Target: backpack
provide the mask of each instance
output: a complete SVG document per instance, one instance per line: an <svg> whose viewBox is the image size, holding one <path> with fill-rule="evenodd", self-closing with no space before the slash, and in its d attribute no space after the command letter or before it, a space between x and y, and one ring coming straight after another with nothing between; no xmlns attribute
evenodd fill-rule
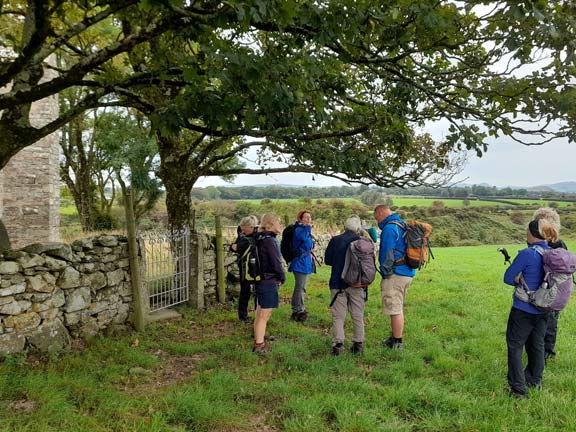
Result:
<svg viewBox="0 0 576 432"><path fill-rule="evenodd" d="M374 250L374 243L368 238L363 237L350 243L346 252L344 267L342 272L341 277L349 287L360 288L364 288L374 281L376 274L376 270Z"/></svg>
<svg viewBox="0 0 576 432"><path fill-rule="evenodd" d="M296 252L293 247L293 241L295 229L295 224L288 224L282 232L280 247L281 254L286 263L289 263L297 257Z"/></svg>
<svg viewBox="0 0 576 432"><path fill-rule="evenodd" d="M261 239L257 240L252 236L246 237L249 241L249 245L243 253L240 258L240 265L242 266L241 277L243 281L249 281L253 282L261 280L260 260L259 255L258 247L258 243Z"/></svg>
<svg viewBox="0 0 576 432"><path fill-rule="evenodd" d="M529 302L538 308L544 311L560 311L565 308L570 298L573 291L573 274L576 270L576 256L565 249L560 248L554 249L543 249L537 246L532 247L542 255L543 267L545 274L543 281L537 290L533 291L528 291L524 281L523 287L527 294Z"/></svg>
<svg viewBox="0 0 576 432"><path fill-rule="evenodd" d="M388 222L400 226L404 231L403 237L406 244L405 258L395 261L394 265L406 264L408 267L419 270L425 266L429 262L430 258L434 259L430 245L429 238L433 227L427 223L415 220L411 220L406 223L395 221Z"/></svg>

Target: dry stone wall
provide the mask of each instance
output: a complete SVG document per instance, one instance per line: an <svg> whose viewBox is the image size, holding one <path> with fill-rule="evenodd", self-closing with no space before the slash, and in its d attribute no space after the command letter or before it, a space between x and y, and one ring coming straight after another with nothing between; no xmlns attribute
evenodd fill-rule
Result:
<svg viewBox="0 0 576 432"><path fill-rule="evenodd" d="M70 344L72 338L89 338L105 331L126 330L131 320L132 292L131 288L127 238L120 236L102 235L94 238L74 241L71 245L59 243L33 244L19 250L8 251L0 256L0 355L14 354L29 349L45 352L58 351Z"/></svg>

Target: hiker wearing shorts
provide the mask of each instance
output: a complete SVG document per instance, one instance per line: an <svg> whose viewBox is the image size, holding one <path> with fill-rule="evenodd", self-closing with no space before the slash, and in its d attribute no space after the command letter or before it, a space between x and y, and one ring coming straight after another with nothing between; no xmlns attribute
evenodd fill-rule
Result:
<svg viewBox="0 0 576 432"><path fill-rule="evenodd" d="M342 279L342 272L344 268L346 254L350 243L360 238L359 234L361 222L357 216L353 216L347 219L344 226L345 230L342 234L334 236L330 241L325 252L325 263L331 267L331 274L329 282L332 302L331 306L333 343L331 354L337 356L344 351L345 332L344 327L347 311L349 311L353 321L353 334L351 352L355 354L363 353L364 331L364 318L365 296L363 289L348 287L347 283Z"/></svg>
<svg viewBox="0 0 576 432"><path fill-rule="evenodd" d="M547 327L545 337L545 360L555 358L556 354L555 347L556 343L558 322L560 311L553 311L548 314ZM542 219L553 225L559 235L561 225L560 224L560 216L554 208L548 207L543 207L538 209L534 212L533 219L537 220ZM556 241L548 242L548 245L553 249L559 248L568 249L566 244L560 239Z"/></svg>
<svg viewBox="0 0 576 432"><path fill-rule="evenodd" d="M242 258L254 239L253 237L258 224L257 216L251 215L241 219L238 229L238 236L235 241L231 244L230 249L237 254L237 260L239 268L240 282L240 293L238 303L238 317L241 322L246 323L251 323L248 312L249 302L253 286L253 282L246 280L245 273L246 269Z"/></svg>
<svg viewBox="0 0 576 432"><path fill-rule="evenodd" d="M408 289L416 271L404 263L406 244L403 236L404 230L395 223L405 224L403 220L386 205L377 205L374 210L374 216L381 231L379 255L379 269L382 276L381 286L382 306L384 315L390 316L391 324L391 335L382 342L385 347L396 350L403 350L404 312L404 303Z"/></svg>
<svg viewBox="0 0 576 432"><path fill-rule="evenodd" d="M256 294L257 304L254 325L254 343L253 352L260 355L267 354L270 350L270 346L265 343L265 336L267 324L273 310L279 306L279 286L285 282L285 276L282 264L279 244L276 237L282 230L282 225L279 218L276 214L270 213L262 216L259 232L255 236L256 244L258 248L259 267L261 280L256 283Z"/></svg>
<svg viewBox="0 0 576 432"><path fill-rule="evenodd" d="M510 395L516 397L525 397L527 388L540 388L545 364L544 340L546 331L548 313L542 311L528 302L521 300L515 292L513 296L513 302L508 320L506 334L508 361L508 370L507 377ZM541 253L534 246L549 250L548 241L557 241L557 232L553 226L544 220L533 220L528 225L527 238L528 247L520 251L504 274L504 283L515 286L523 283L528 291L536 291L544 279L544 272ZM523 368L522 359L524 347L527 355L527 365Z"/></svg>

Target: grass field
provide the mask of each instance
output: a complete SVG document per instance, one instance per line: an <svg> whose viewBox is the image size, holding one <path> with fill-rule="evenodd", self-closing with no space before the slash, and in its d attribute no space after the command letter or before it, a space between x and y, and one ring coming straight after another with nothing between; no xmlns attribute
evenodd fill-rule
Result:
<svg viewBox="0 0 576 432"><path fill-rule="evenodd" d="M576 355L576 323L573 302L560 317L557 357L546 366L543 390L532 392L526 400L511 399L507 394L505 328L511 301L511 289L501 282L505 266L496 246L435 248L436 259L414 279L406 306L405 351L394 352L381 348L380 341L389 335L389 322L381 315L377 284L372 285L366 312L366 353L358 358L348 353L336 358L330 356L329 294L325 285L330 271L324 266L311 279L307 300L311 320L304 324L289 322L291 278L281 290L283 305L273 314L268 331L275 336L272 353L264 359L251 354L251 327L238 324L233 306L220 306L201 314L182 306L183 320L152 324L146 333L117 338L92 340L83 350L45 359L17 357L0 362L0 432L99 431L347 431L537 431L574 430L573 413L576 378L573 372ZM518 245L506 245L514 256Z"/></svg>

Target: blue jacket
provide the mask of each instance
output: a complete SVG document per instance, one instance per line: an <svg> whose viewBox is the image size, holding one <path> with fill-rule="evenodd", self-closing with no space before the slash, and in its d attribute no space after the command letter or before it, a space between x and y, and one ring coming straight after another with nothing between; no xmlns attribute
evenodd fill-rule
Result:
<svg viewBox="0 0 576 432"><path fill-rule="evenodd" d="M380 271L384 279L394 274L401 276L414 277L417 271L404 264L398 265L394 265L394 261L404 258L406 249L406 244L403 236L405 231L396 224L391 222L396 221L404 224L404 221L395 213L393 213L377 225L381 230L381 236L379 252L379 259Z"/></svg>
<svg viewBox="0 0 576 432"><path fill-rule="evenodd" d="M529 291L537 290L544 278L544 273L541 254L531 246L537 245L543 249L549 249L548 244L543 240L528 245L529 247L520 251L506 271L504 275L504 283L509 285L516 286L515 277L521 273L525 279ZM513 294L513 302L512 307L531 314L546 314L534 306L518 299Z"/></svg>
<svg viewBox="0 0 576 432"><path fill-rule="evenodd" d="M345 262L345 257L350 243L360 238L359 235L351 231L345 231L345 232L332 238L329 243L325 252L325 263L331 266L331 274L329 282L329 289L344 289L348 286L341 277Z"/></svg>
<svg viewBox="0 0 576 432"><path fill-rule="evenodd" d="M311 252L314 246L314 242L312 238L311 231L312 227L309 225L305 225L296 221L293 239L293 248L299 255L293 260L291 262L287 271L306 274L310 274L314 272L314 266L313 259Z"/></svg>

